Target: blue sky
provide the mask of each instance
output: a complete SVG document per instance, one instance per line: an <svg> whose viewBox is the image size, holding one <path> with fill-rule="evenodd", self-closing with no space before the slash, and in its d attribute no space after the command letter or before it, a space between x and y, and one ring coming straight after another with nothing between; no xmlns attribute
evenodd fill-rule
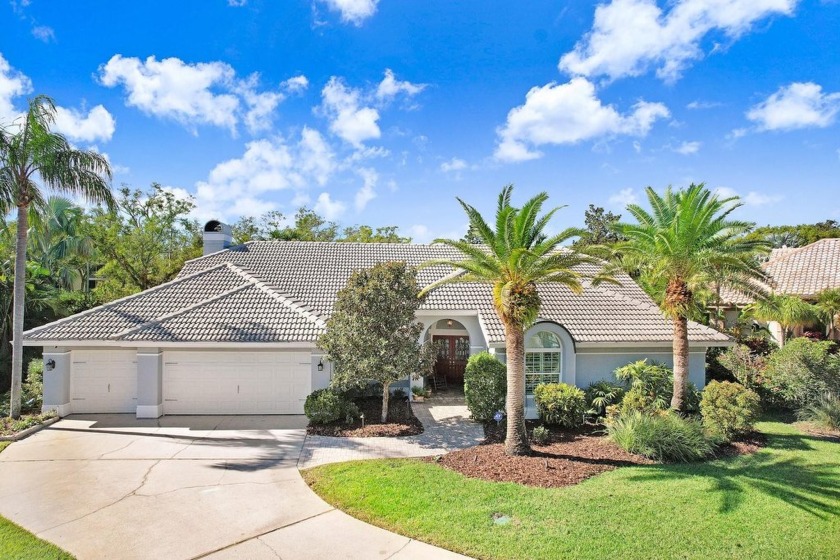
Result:
<svg viewBox="0 0 840 560"><path fill-rule="evenodd" d="M0 4L4 32L0 38L0 120L7 122L21 112L29 95L46 92L60 105L57 127L77 145L106 152L115 170L114 183L143 188L153 181L197 198L196 218L230 220L275 209L290 215L303 203L344 224L396 225L419 241L463 234L466 220L453 197L459 196L490 213L500 187L514 182L518 201L544 189L555 204L567 204L553 226L580 225L589 202L620 212L628 201L641 200L643 187L685 186L693 180L744 198L741 217L765 224L813 222L840 216L840 3L835 0L614 0L596 5L582 2L463 0L215 0L129 3L17 0Z"/></svg>

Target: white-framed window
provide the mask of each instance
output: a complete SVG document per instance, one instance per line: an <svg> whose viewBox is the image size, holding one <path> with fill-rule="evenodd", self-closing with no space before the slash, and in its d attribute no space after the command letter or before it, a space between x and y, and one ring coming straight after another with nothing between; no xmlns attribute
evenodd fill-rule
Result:
<svg viewBox="0 0 840 560"><path fill-rule="evenodd" d="M538 331L526 338L525 372L526 370L526 394L533 394L534 388L541 383L560 383L562 370L562 347L560 339L555 333L548 331Z"/></svg>

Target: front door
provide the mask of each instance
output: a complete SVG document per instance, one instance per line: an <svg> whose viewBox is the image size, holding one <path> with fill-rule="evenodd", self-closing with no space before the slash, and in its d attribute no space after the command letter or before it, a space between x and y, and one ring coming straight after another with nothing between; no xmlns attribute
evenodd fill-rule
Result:
<svg viewBox="0 0 840 560"><path fill-rule="evenodd" d="M437 360L435 366L435 374L441 376L445 376L449 383L462 384L466 365L470 352L469 336L451 336L435 335L432 340L437 350Z"/></svg>

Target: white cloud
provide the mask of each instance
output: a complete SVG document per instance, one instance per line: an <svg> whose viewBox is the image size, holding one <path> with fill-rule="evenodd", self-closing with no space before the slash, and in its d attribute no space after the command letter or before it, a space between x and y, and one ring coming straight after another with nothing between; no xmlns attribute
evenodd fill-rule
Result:
<svg viewBox="0 0 840 560"><path fill-rule="evenodd" d="M228 0L228 6L233 7L243 7L247 5L248 0Z"/></svg>
<svg viewBox="0 0 840 560"><path fill-rule="evenodd" d="M48 26L34 26L31 31L32 35L37 39L45 43L54 42L56 39L54 29Z"/></svg>
<svg viewBox="0 0 840 560"><path fill-rule="evenodd" d="M11 67L7 60L0 53L0 123L8 123L20 115L20 111L16 110L13 103L13 99L32 92L32 82L28 77Z"/></svg>
<svg viewBox="0 0 840 560"><path fill-rule="evenodd" d="M802 83L796 82L782 87L762 102L751 108L746 114L747 118L755 123L759 131L780 130L789 130L812 127L823 128L833 124L840 109L840 92L834 93L823 93L821 86L812 82Z"/></svg>
<svg viewBox="0 0 840 560"><path fill-rule="evenodd" d="M257 132L270 127L271 117L284 96L278 92L258 92L259 75L254 74L243 79L237 78L235 70L224 62L187 63L177 58L168 58L158 61L153 55L142 61L137 57L129 58L115 55L99 69L99 80L106 87L123 86L127 94L126 104L151 115L174 120L186 126L194 132L197 125L211 125L229 129L235 135L238 122L242 121L251 132Z"/></svg>
<svg viewBox="0 0 840 560"><path fill-rule="evenodd" d="M322 0L333 11L339 12L343 22L359 26L367 19L372 16L376 11L379 0Z"/></svg>
<svg viewBox="0 0 840 560"><path fill-rule="evenodd" d="M712 191L720 198L726 198L739 197L742 203L751 206L762 206L776 203L785 198L781 195L772 195L760 193L756 191L750 191L745 195L741 195L733 189L728 187L718 187Z"/></svg>
<svg viewBox="0 0 840 560"><path fill-rule="evenodd" d="M69 109L57 106L55 118L55 130L63 134L72 140L83 142L109 141L112 137L115 130L115 121L112 115L101 105L97 105L85 115L81 112L74 109Z"/></svg>
<svg viewBox="0 0 840 560"><path fill-rule="evenodd" d="M318 197L314 209L317 213L323 215L328 220L334 220L341 216L346 209L346 205L342 202L333 200L328 192L323 192Z"/></svg>
<svg viewBox="0 0 840 560"><path fill-rule="evenodd" d="M719 31L731 40L736 39L749 31L755 22L774 15L791 15L799 0L673 0L666 14L657 4L656 0L614 0L596 7L592 29L576 44L574 49L560 58L559 69L573 75L592 76L606 76L611 79L642 75L655 66L657 76L668 81L674 81L692 61L702 58L704 54L701 42L710 32Z"/></svg>
<svg viewBox="0 0 840 560"><path fill-rule="evenodd" d="M268 193L284 190L304 191L313 184L324 185L335 170L334 155L317 131L305 127L297 143L287 143L283 138L261 139L246 143L244 155L217 164L210 172L206 180L196 183L196 200L202 214L224 218L241 214L260 214L274 207L262 197ZM255 212L246 212L241 209L247 207L258 210Z"/></svg>
<svg viewBox="0 0 840 560"><path fill-rule="evenodd" d="M379 138L382 134L378 125L379 113L375 108L361 106L361 94L358 90L348 87L340 78L333 76L322 90L322 103L321 108L330 120L330 130L338 136L356 147L362 147L362 143L367 140Z"/></svg>
<svg viewBox="0 0 840 560"><path fill-rule="evenodd" d="M309 85L309 81L305 75L299 75L290 78L281 83L281 87L290 93L299 93L305 91Z"/></svg>
<svg viewBox="0 0 840 560"><path fill-rule="evenodd" d="M433 239L433 237L429 229L426 225L420 224L414 224L409 229L409 234L413 241L419 243L427 243Z"/></svg>
<svg viewBox="0 0 840 560"><path fill-rule="evenodd" d="M722 103L716 102L709 102L696 100L687 104L685 107L691 110L699 110L710 109L718 107L722 105Z"/></svg>
<svg viewBox="0 0 840 560"><path fill-rule="evenodd" d="M683 155L687 155L696 154L699 150L702 144L698 141L683 141L679 146L670 148L675 152Z"/></svg>
<svg viewBox="0 0 840 560"><path fill-rule="evenodd" d="M550 83L544 86L532 88L526 96L525 104L510 110L504 126L497 130L500 141L495 153L496 158L503 161L522 161L541 157L542 153L532 148L547 144L572 144L586 140L619 135L645 136L658 118L666 118L671 114L662 103L637 102L630 113L622 115L612 105L603 105L596 95L594 84L584 78L578 77L564 84Z"/></svg>
<svg viewBox="0 0 840 560"><path fill-rule="evenodd" d="M403 94L408 97L412 97L423 91L427 86L427 84L415 84L408 81L402 81L397 79L394 73L391 69L386 69L384 78L378 86L375 94L378 99L382 101L388 101L394 98L399 94Z"/></svg>
<svg viewBox="0 0 840 560"><path fill-rule="evenodd" d="M440 167L441 171L445 173L462 171L468 167L467 162L463 160L456 157L453 157L452 159L446 162L442 163Z"/></svg>
<svg viewBox="0 0 840 560"><path fill-rule="evenodd" d="M373 168L361 168L356 172L363 178L363 185L359 191L355 194L355 208L357 212L363 211L369 202L377 196L375 189L379 179L378 173Z"/></svg>
<svg viewBox="0 0 840 560"><path fill-rule="evenodd" d="M638 203L638 196L633 188L625 188L614 194L609 197L608 202L614 206L625 207L628 205Z"/></svg>

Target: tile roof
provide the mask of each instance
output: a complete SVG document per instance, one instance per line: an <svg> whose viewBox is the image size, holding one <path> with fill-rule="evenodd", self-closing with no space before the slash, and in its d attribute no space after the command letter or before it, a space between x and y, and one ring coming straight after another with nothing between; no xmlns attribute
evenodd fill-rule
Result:
<svg viewBox="0 0 840 560"><path fill-rule="evenodd" d="M794 295L806 298L814 298L820 291L831 288L840 288L840 238L826 238L801 248L792 248L774 249L767 262L762 265L769 279L768 291L779 294ZM722 300L736 305L750 303L752 298L731 290L722 290Z"/></svg>
<svg viewBox="0 0 840 560"><path fill-rule="evenodd" d="M25 333L25 341L49 340L54 341L90 340L182 342L314 342L329 317L338 292L352 272L383 262L400 261L415 266L432 259L460 259L459 251L443 245L381 244L276 241L253 242L189 261L174 281ZM625 275L620 276L621 285L588 286L580 296L560 285L542 285L538 288L542 299L541 318L561 323L577 342L664 343L671 341L672 326L638 285ZM432 291L422 305L421 310L476 310L491 345L504 342L503 328L493 309L490 286L480 284L449 284ZM701 325L690 323L690 339L695 342L724 343L728 337ZM453 272L450 268L439 266L421 270L417 278L422 287ZM580 268L582 273L595 272L590 264Z"/></svg>

